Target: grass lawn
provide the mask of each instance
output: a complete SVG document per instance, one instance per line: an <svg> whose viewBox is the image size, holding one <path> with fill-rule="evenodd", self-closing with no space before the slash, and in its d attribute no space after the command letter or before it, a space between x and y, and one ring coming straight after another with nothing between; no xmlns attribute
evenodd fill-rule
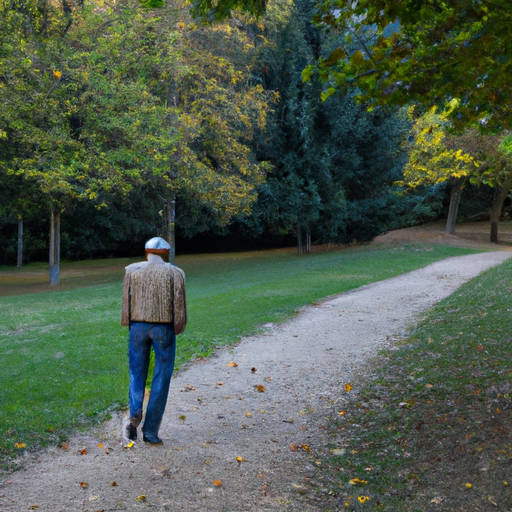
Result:
<svg viewBox="0 0 512 512"><path fill-rule="evenodd" d="M327 422L332 443L323 465L326 469L317 484L327 494L334 496L325 510L355 510L424 512L431 509L445 512L512 511L512 261L508 261L471 281L431 310L409 338L402 341L397 350L385 352L376 359L372 369L355 382L350 393L340 388L340 394L349 399L349 405Z"/></svg>
<svg viewBox="0 0 512 512"><path fill-rule="evenodd" d="M41 264L30 265L19 271L0 267L0 445L0 462L4 468L15 467L16 444L29 451L66 439L74 429L84 428L105 419L111 411L126 407L128 381L127 358L127 328L120 327L121 282L127 260L104 260L93 262L62 264L62 286L51 290L44 284L46 267ZM256 331L261 324L281 321L293 315L297 308L335 294L421 267L446 257L477 252L461 248L438 246L401 246L392 247L360 247L299 257L291 250L188 256L177 258L176 264L186 271L189 321L185 334L178 338L177 367L194 358L208 355L214 347L235 342L242 336ZM17 290L25 295L12 295ZM38 289L41 293L28 293Z"/></svg>

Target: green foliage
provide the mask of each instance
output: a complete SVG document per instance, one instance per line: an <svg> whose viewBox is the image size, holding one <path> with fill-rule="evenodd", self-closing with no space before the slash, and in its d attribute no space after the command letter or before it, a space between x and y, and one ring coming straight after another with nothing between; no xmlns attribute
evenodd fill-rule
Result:
<svg viewBox="0 0 512 512"><path fill-rule="evenodd" d="M510 76L512 47L509 32L512 14L507 1L454 0L440 3L423 0L366 0L345 4L332 0L327 0L319 4L315 18L317 22L338 36L338 46L330 54L322 55L317 66L311 66L304 74L305 79L317 72L327 93L357 86L359 100L373 104L402 105L410 102L430 106L456 97L463 101L452 117L458 126L468 126L479 122L494 130L510 127L510 109L508 99L511 94Z"/></svg>

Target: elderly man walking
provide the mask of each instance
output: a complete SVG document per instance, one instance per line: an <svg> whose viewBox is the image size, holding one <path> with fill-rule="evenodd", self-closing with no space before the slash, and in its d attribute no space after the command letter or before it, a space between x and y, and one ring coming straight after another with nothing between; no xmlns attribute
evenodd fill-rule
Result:
<svg viewBox="0 0 512 512"><path fill-rule="evenodd" d="M122 326L129 326L129 363L130 379L129 398L130 416L124 432L127 438L134 441L137 439L137 427L142 423L144 395L149 366L151 349L155 352L155 364L150 395L142 428L144 443L155 446L164 444L158 434L165 407L174 366L176 347L176 335L184 331L187 319L185 289L185 274L181 269L168 263L170 248L169 244L161 238L156 237L149 240L145 246L147 260L127 266L123 284Z"/></svg>

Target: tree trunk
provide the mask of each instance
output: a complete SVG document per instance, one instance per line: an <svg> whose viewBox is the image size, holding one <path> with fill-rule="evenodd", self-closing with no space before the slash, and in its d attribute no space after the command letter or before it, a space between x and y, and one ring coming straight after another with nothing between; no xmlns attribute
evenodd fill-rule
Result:
<svg viewBox="0 0 512 512"><path fill-rule="evenodd" d="M298 254L301 255L303 254L303 250L302 231L300 226L298 223L297 228L297 236L298 250Z"/></svg>
<svg viewBox="0 0 512 512"><path fill-rule="evenodd" d="M493 243L498 243L498 230L499 222L503 205L512 184L512 183L507 183L502 186L495 186L493 201L491 209L490 220L491 224L490 237L490 241Z"/></svg>
<svg viewBox="0 0 512 512"><path fill-rule="evenodd" d="M453 182L451 192L450 202L448 216L446 226L446 233L450 234L455 235L456 222L457 218L457 214L464 182L462 179L460 179Z"/></svg>
<svg viewBox="0 0 512 512"><path fill-rule="evenodd" d="M306 253L311 253L311 234L309 230L309 228L306 232Z"/></svg>
<svg viewBox="0 0 512 512"><path fill-rule="evenodd" d="M174 264L175 252L176 252L175 235L175 201L174 197L172 200L166 202L167 232L167 240L170 245L170 255L169 260L171 264Z"/></svg>
<svg viewBox="0 0 512 512"><path fill-rule="evenodd" d="M60 212L52 210L51 214L50 233L49 269L49 277L50 285L56 285L60 283Z"/></svg>
<svg viewBox="0 0 512 512"><path fill-rule="evenodd" d="M19 214L18 219L18 234L17 257L17 268L21 268L22 267L23 257L23 216Z"/></svg>

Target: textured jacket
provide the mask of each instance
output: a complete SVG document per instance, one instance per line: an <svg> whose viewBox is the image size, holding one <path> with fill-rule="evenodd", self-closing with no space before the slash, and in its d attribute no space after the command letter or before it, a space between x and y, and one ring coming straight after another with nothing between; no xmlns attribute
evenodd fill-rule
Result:
<svg viewBox="0 0 512 512"><path fill-rule="evenodd" d="M187 319L185 285L185 273L177 267L169 264L155 264L148 262L142 262L127 266L123 284L123 296L121 325L127 326L132 321L154 323L174 323L175 334L181 334L185 329Z"/></svg>

